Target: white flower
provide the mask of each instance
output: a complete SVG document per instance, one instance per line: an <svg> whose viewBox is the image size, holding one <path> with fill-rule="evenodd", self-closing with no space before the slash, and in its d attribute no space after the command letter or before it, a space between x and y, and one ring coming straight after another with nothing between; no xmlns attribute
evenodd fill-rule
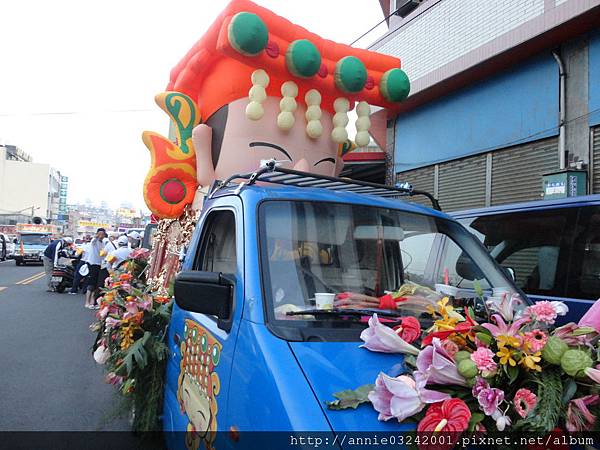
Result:
<svg viewBox="0 0 600 450"><path fill-rule="evenodd" d="M93 355L95 361L99 364L105 364L111 355L109 349L103 345L100 345L96 350Z"/></svg>
<svg viewBox="0 0 600 450"><path fill-rule="evenodd" d="M557 315L562 316L566 315L569 310L568 306L564 303L559 301L550 301L551 305L555 311L556 311Z"/></svg>

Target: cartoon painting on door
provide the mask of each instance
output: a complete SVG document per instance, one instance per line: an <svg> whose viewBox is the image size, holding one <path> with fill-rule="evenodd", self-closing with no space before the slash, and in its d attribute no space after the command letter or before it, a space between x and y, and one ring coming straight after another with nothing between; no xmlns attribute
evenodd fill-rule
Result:
<svg viewBox="0 0 600 450"><path fill-rule="evenodd" d="M194 321L187 319L185 323L184 338L181 343L181 360L177 396L182 414L186 415L189 421L186 436L186 447L190 450L197 450L203 440L207 449L211 449L216 436L218 404L217 399L220 389L220 380L218 374L214 371L219 362L222 346L207 330Z"/></svg>

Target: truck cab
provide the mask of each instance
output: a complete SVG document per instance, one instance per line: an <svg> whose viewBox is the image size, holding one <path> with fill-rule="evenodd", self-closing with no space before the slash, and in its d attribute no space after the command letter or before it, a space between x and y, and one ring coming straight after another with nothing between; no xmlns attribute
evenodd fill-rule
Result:
<svg viewBox="0 0 600 450"><path fill-rule="evenodd" d="M24 265L28 263L36 263L41 264L44 251L49 243L51 242L51 233L47 232L29 232L23 231L18 234L16 240L14 254L15 263L18 266Z"/></svg>
<svg viewBox="0 0 600 450"><path fill-rule="evenodd" d="M402 373L402 356L370 352L360 348L360 335L373 311L385 315L383 310L316 309L315 293L341 294L351 292L375 297L400 288L429 290L440 299L445 295L436 291L443 283L458 285L466 297L481 289L489 295L496 287L524 296L478 241L457 222L439 211L386 197L394 190L283 169L267 176L242 176L242 184L224 182L213 188L204 205L175 286L175 302L168 332L169 357L167 367L163 421L164 431L186 431L190 433L165 433L169 448L197 448L203 441L208 447L226 448L234 443L224 431L316 431L332 433L348 430L379 431L401 431L410 425L377 421L377 412L368 407L349 411L329 411L325 405L334 392L374 382L379 372ZM404 314L418 316L424 311L413 305L405 310L388 311L389 320ZM257 183L262 180L279 185Z"/></svg>

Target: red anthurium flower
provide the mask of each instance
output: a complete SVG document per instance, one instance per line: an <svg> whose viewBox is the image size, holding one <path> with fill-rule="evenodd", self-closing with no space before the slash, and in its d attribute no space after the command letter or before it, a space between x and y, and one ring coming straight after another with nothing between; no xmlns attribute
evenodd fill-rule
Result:
<svg viewBox="0 0 600 450"><path fill-rule="evenodd" d="M414 317L408 316L401 319L401 325L396 326L392 329L404 340L408 343L411 343L418 339L421 333L421 329L419 321Z"/></svg>
<svg viewBox="0 0 600 450"><path fill-rule="evenodd" d="M439 450L442 448L452 449L458 438L459 434L468 429L469 422L471 418L471 412L465 402L459 399L453 398L441 402L430 405L424 417L419 423L417 427L418 433L424 433L441 432L450 434L450 442L446 445L437 445L433 447L418 445L421 450L428 448Z"/></svg>

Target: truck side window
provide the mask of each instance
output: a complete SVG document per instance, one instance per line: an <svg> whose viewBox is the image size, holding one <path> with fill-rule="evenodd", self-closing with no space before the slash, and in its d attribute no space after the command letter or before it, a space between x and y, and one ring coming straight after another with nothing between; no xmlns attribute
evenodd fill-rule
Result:
<svg viewBox="0 0 600 450"><path fill-rule="evenodd" d="M502 214L497 214L458 220L481 240L493 257L503 266L515 270L516 284L527 294L563 297L565 289L570 237L569 231L575 220L575 210L563 208L551 210L539 210Z"/></svg>
<svg viewBox="0 0 600 450"><path fill-rule="evenodd" d="M197 257L193 269L205 271L228 273L236 273L237 266L235 224L235 217L232 211L226 210L221 210L210 213L205 224L202 237L200 243L200 251Z"/></svg>
<svg viewBox="0 0 600 450"><path fill-rule="evenodd" d="M580 209L579 219L574 238L570 263L569 278L567 290L567 296L575 298L594 300L600 298L600 207L596 206L591 206Z"/></svg>

